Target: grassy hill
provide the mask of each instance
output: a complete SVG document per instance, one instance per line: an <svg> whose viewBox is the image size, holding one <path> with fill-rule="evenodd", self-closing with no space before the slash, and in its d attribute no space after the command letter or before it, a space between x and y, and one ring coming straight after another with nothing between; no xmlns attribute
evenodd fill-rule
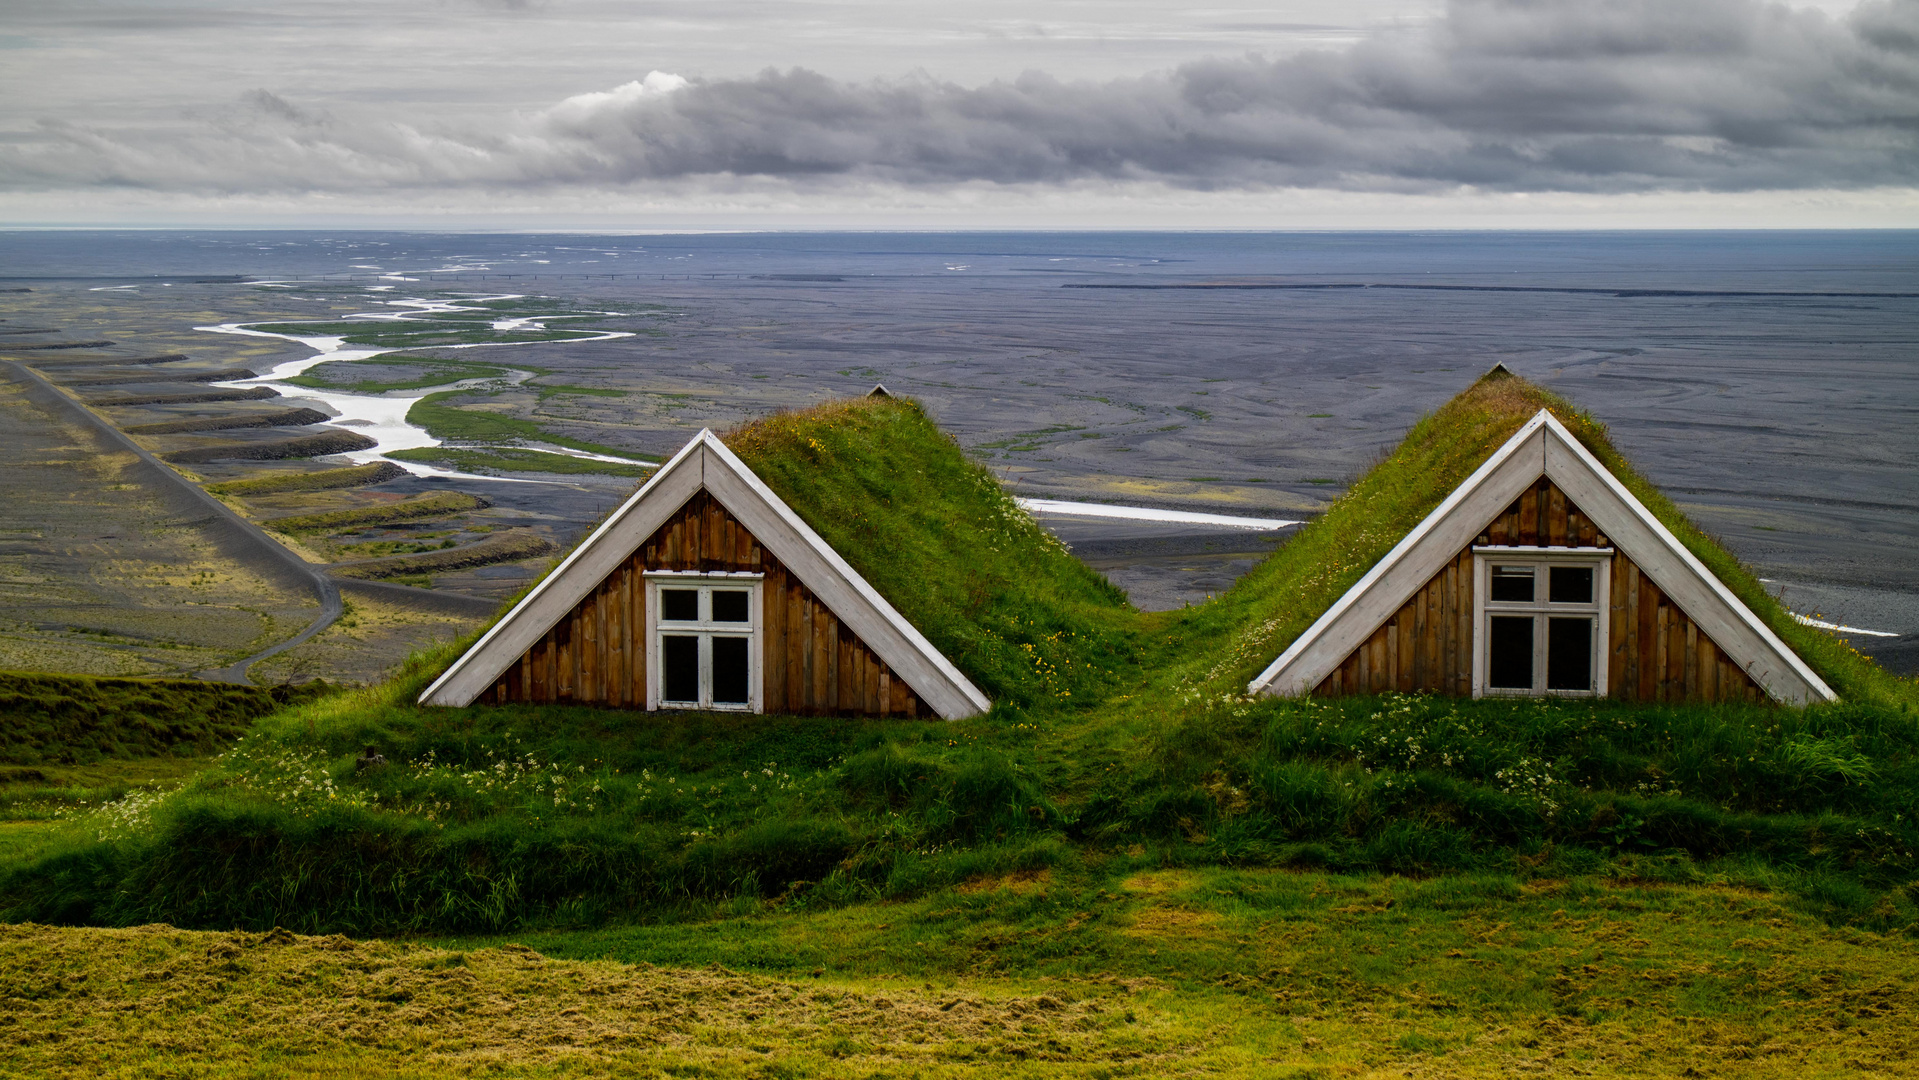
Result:
<svg viewBox="0 0 1919 1080"><path fill-rule="evenodd" d="M0 919L133 930L8 929L0 999L17 1001L24 1069L37 1075L147 1074L178 1057L210 1076L326 1061L332 1070L575 1076L581 1067L649 1075L1159 1075L1178 1066L1229 1076L1571 1070L1613 1076L1723 1069L1757 1075L1896 1074L1911 1061L1919 961L1919 690L1787 615L1750 574L1623 463L1594 419L1519 379L1489 377L1425 419L1338 502L1220 598L1182 611L1142 614L1044 532L912 402L862 400L774 416L725 435L734 449L997 702L990 715L961 722L631 713L568 707L417 708L413 699L466 643L418 656L390 683L295 702L244 689L107 680L0 680L0 746L32 789L30 843L0 826ZM1844 697L1809 709L1436 698L1246 699L1244 684L1540 406L1552 410ZM373 945L299 934L431 935L430 946ZM114 1010L162 984L184 988L137 1015ZM358 772L353 759L370 746L390 763Z"/></svg>
<svg viewBox="0 0 1919 1080"><path fill-rule="evenodd" d="M1328 511L1220 599L1185 611L1144 615L1037 526L910 401L859 400L770 417L725 436L740 455L999 703L990 716L962 723L700 716L652 719L588 708L416 709L411 699L458 647L420 657L395 681L267 715L220 762L175 793L114 809L0 873L0 904L11 918L365 931L476 930L647 917L744 895L828 904L913 895L980 875L1071 864L1099 852L1143 850L1164 865L1312 866L1347 871L1495 871L1529 876L1606 873L1675 881L1707 876L1790 889L1833 917L1881 927L1912 924L1919 810L1912 686L1787 616L1750 575L1621 461L1594 420L1515 377L1489 377L1428 418ZM1243 698L1244 683L1540 406L1555 412L1845 696L1840 705L1801 709L1404 697L1301 701ZM392 764L356 774L351 758L371 745Z"/></svg>

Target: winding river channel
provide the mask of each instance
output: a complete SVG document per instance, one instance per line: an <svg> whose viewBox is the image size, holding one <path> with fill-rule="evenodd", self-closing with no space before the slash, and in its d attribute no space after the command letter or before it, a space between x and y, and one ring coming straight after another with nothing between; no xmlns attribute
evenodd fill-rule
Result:
<svg viewBox="0 0 1919 1080"><path fill-rule="evenodd" d="M323 363L357 361L411 349L407 346L379 347L349 346L343 336L301 336L253 329L248 322L195 327L201 331L273 338L297 342L316 351L313 355L280 363L264 374L249 379L220 382L212 385L229 388L269 386L288 398L315 402L336 415L326 424L354 431L376 441L374 446L340 455L358 464L390 460L386 455L394 451L442 446L446 443L406 418L413 406L428 395L454 390L511 387L533 378L535 373L502 365L503 374L458 380L435 386L374 394L301 386L285 382ZM400 310L357 313L326 321L364 321L370 324L425 321L420 316L460 313L486 313L488 309L452 301L405 297L382 302ZM417 462L392 461L416 476L472 479L516 483L548 483L552 481L471 474ZM646 464L633 459L591 453L552 444L528 441L527 447L572 457L623 464ZM543 317L512 317L491 320L493 331L547 330ZM563 343L557 342L483 342L433 348L466 349ZM564 343L600 341L633 336L630 332L604 331L568 339ZM521 294L471 296L473 302L521 299Z"/></svg>
<svg viewBox="0 0 1919 1080"><path fill-rule="evenodd" d="M339 455L360 464L386 460L389 452L445 445L443 441L406 419L413 406L428 395L453 390L511 387L533 378L535 373L504 366L500 375L464 379L430 387L373 394L294 385L285 381L323 363L356 361L410 349L406 347L349 347L343 336L301 336L257 330L248 322L196 327L200 331L275 338L297 342L315 350L313 355L285 362L254 378L216 383L220 387L270 386L288 398L316 402L337 415L327 424L351 430L376 440L373 447ZM1020 498L1017 503L1031 514L1115 519L1217 528L1274 531L1300 524L1294 520L1257 518L1117 505ZM408 297L381 301L392 310L357 313L327 321L364 321L372 324L422 321L423 316L489 311L471 304L524 298L524 293L469 296L467 302ZM470 474L412 461L394 461L414 475L518 483L553 483L534 479ZM622 464L646 464L632 459L596 454L554 444L526 441L528 448L579 458ZM501 332L548 329L541 316L492 319L491 329ZM434 347L460 349L549 344L545 342L492 342ZM630 332L602 331L567 342L590 342L634 336Z"/></svg>

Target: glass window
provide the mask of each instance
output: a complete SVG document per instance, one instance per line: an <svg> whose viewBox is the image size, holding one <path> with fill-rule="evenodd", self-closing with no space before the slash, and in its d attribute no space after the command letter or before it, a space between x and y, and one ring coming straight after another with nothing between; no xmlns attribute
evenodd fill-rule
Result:
<svg viewBox="0 0 1919 1080"><path fill-rule="evenodd" d="M661 639L661 698L666 702L697 705L700 700L700 687L699 636L667 635Z"/></svg>
<svg viewBox="0 0 1919 1080"><path fill-rule="evenodd" d="M1493 568L1491 576L1491 600L1497 602L1532 602L1534 597L1535 567L1527 565L1518 566L1500 565Z"/></svg>
<svg viewBox="0 0 1919 1080"><path fill-rule="evenodd" d="M652 593L656 679L648 700L654 707L745 710L755 709L759 659L758 582L744 583L735 577L720 574L703 581L700 575L688 574L655 581Z"/></svg>
<svg viewBox="0 0 1919 1080"><path fill-rule="evenodd" d="M1475 693L1531 695L1604 693L1603 620L1611 553L1589 549L1535 549L1500 547L1475 549L1475 563L1482 585L1476 588Z"/></svg>
<svg viewBox="0 0 1919 1080"><path fill-rule="evenodd" d="M714 703L743 705L750 701L749 644L748 638L735 636L717 637L712 638L712 699Z"/></svg>
<svg viewBox="0 0 1919 1080"><path fill-rule="evenodd" d="M1567 603L1587 604L1593 601L1594 568L1590 566L1554 566L1549 568L1549 601L1554 604Z"/></svg>
<svg viewBox="0 0 1919 1080"><path fill-rule="evenodd" d="M1594 619L1590 617L1553 617L1548 620L1547 641L1547 689L1562 691L1590 691L1594 689L1592 680Z"/></svg>
<svg viewBox="0 0 1919 1080"><path fill-rule="evenodd" d="M661 589L661 621L676 621L695 622L699 621L699 590L691 589Z"/></svg>
<svg viewBox="0 0 1919 1080"><path fill-rule="evenodd" d="M712 620L716 622L748 622L750 592L743 590L716 590L712 591Z"/></svg>
<svg viewBox="0 0 1919 1080"><path fill-rule="evenodd" d="M1494 616L1489 618L1488 667L1488 684L1493 688L1530 690L1533 686L1534 637L1533 632L1534 620L1533 616Z"/></svg>

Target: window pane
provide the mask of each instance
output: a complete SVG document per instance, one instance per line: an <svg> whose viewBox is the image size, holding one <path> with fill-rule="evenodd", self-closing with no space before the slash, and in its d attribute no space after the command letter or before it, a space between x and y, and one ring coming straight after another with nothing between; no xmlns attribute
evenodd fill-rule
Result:
<svg viewBox="0 0 1919 1080"><path fill-rule="evenodd" d="M1592 664L1593 621L1589 618L1550 618L1548 622L1547 660L1547 689L1589 691L1593 689Z"/></svg>
<svg viewBox="0 0 1919 1080"><path fill-rule="evenodd" d="M1494 616L1489 618L1488 663L1488 685L1493 688L1530 690L1533 686L1533 618L1529 616Z"/></svg>
<svg viewBox="0 0 1919 1080"><path fill-rule="evenodd" d="M1549 599L1551 603L1590 603L1593 599L1594 569L1589 566L1579 567L1557 566L1550 568Z"/></svg>
<svg viewBox="0 0 1919 1080"><path fill-rule="evenodd" d="M748 659L749 639L741 637L726 637L716 636L711 639L712 649L713 703L718 704L746 704L749 700L749 674Z"/></svg>
<svg viewBox="0 0 1919 1080"><path fill-rule="evenodd" d="M1490 600L1496 602L1530 602L1534 600L1534 566L1493 566L1491 576Z"/></svg>
<svg viewBox="0 0 1919 1080"><path fill-rule="evenodd" d="M698 589L661 589L661 619L667 621L698 621Z"/></svg>
<svg viewBox="0 0 1919 1080"><path fill-rule="evenodd" d="M663 701L682 703L697 703L699 699L699 638L694 636L666 635L661 638L662 648L661 696Z"/></svg>
<svg viewBox="0 0 1919 1080"><path fill-rule="evenodd" d="M750 593L745 591L731 591L715 590L712 594L712 620L718 622L749 622L748 605Z"/></svg>

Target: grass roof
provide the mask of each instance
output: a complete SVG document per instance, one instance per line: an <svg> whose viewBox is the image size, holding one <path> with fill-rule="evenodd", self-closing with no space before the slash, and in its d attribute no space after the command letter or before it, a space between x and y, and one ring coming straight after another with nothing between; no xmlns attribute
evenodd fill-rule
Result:
<svg viewBox="0 0 1919 1080"><path fill-rule="evenodd" d="M992 700L1020 706L1088 704L1116 682L1125 681L1136 663L1138 622L1123 593L1077 559L1018 506L993 474L973 460L910 399L863 397L770 416L725 433L721 439Z"/></svg>
<svg viewBox="0 0 1919 1080"><path fill-rule="evenodd" d="M1439 409L1416 422L1399 445L1380 460L1320 517L1299 530L1287 543L1213 602L1178 613L1167 637L1174 653L1165 665L1174 679L1210 690L1242 686L1288 646L1541 408L1550 411L1703 563L1844 698L1880 703L1919 702L1913 681L1892 676L1833 634L1798 623L1750 570L1627 462L1609 440L1605 425L1561 397L1497 367Z"/></svg>

